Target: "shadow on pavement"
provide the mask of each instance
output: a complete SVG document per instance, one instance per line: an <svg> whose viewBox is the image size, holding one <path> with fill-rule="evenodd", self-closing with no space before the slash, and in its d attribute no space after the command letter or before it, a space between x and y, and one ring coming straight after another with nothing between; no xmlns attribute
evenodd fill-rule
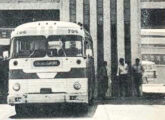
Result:
<svg viewBox="0 0 165 120"><path fill-rule="evenodd" d="M146 93L148 94L144 94L143 97L127 97L123 98L117 97L113 97L109 99L103 100L97 100L96 99L95 104L116 104L120 105L124 104L133 105L165 105L165 95L161 94L156 94L158 93L154 94L152 93L150 94Z"/></svg>
<svg viewBox="0 0 165 120"><path fill-rule="evenodd" d="M94 105L88 106L88 110L82 106L80 105L53 105L49 106L45 105L41 105L43 106L37 107L39 108L35 107L29 112L27 112L27 111L20 114L15 115L10 117L12 119L29 118L67 118L65 117L69 118L84 117L84 118L88 117L90 118L94 116L92 115L94 115L97 108L97 105Z"/></svg>
<svg viewBox="0 0 165 120"><path fill-rule="evenodd" d="M122 98L116 97L112 97L108 99L104 100L95 100L94 105L88 106L88 111L85 106L73 104L64 104L46 105L42 105L38 107L32 107L33 109L27 112L26 109L22 114L18 114L10 117L11 119L30 118L81 118L92 118L94 115L96 111L98 105L103 105L101 104L110 105L165 105L165 100L164 95L154 94L144 94L143 97L128 97Z"/></svg>

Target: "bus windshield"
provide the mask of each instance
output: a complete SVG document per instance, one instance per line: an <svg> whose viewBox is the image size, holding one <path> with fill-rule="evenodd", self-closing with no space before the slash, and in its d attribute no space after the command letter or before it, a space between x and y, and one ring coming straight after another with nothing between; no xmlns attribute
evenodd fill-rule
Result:
<svg viewBox="0 0 165 120"><path fill-rule="evenodd" d="M29 36L17 37L13 39L13 50L12 57L17 58L27 58L42 57L46 56L46 55L50 57L73 57L82 56L82 38L81 36L71 35L61 35L57 36L53 35L55 36L50 36L47 38L43 36Z"/></svg>

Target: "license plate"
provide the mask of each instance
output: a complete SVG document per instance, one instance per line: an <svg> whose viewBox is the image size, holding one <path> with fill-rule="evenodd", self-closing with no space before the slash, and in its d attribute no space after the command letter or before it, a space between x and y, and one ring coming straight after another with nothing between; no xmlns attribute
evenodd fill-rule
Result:
<svg viewBox="0 0 165 120"><path fill-rule="evenodd" d="M41 94L47 94L52 93L52 89L50 88L41 88L40 91Z"/></svg>

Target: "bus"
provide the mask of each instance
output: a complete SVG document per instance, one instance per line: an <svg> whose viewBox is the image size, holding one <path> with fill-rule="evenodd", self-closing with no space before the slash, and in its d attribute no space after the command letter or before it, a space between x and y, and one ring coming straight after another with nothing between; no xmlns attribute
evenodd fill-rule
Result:
<svg viewBox="0 0 165 120"><path fill-rule="evenodd" d="M92 102L94 94L94 80L95 76L94 67L93 44L92 39L89 33L82 26L75 23L58 21L37 21L23 24L15 28L15 29L11 34L11 46L9 54L9 87L7 101L9 105L15 105L16 113L20 113L26 108L23 106L43 104L64 103L83 104L81 105L88 106Z"/></svg>

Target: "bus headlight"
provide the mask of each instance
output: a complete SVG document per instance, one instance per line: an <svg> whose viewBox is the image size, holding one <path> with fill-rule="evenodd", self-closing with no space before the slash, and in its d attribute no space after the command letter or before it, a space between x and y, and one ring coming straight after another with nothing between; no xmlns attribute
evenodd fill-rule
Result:
<svg viewBox="0 0 165 120"><path fill-rule="evenodd" d="M19 83L15 83L13 87L13 90L18 91L20 90L20 84Z"/></svg>
<svg viewBox="0 0 165 120"><path fill-rule="evenodd" d="M76 60L77 64L81 64L81 60L77 60L77 62Z"/></svg>
<svg viewBox="0 0 165 120"><path fill-rule="evenodd" d="M79 82L75 82L73 86L75 88L73 89L79 90L81 88L81 84Z"/></svg>

